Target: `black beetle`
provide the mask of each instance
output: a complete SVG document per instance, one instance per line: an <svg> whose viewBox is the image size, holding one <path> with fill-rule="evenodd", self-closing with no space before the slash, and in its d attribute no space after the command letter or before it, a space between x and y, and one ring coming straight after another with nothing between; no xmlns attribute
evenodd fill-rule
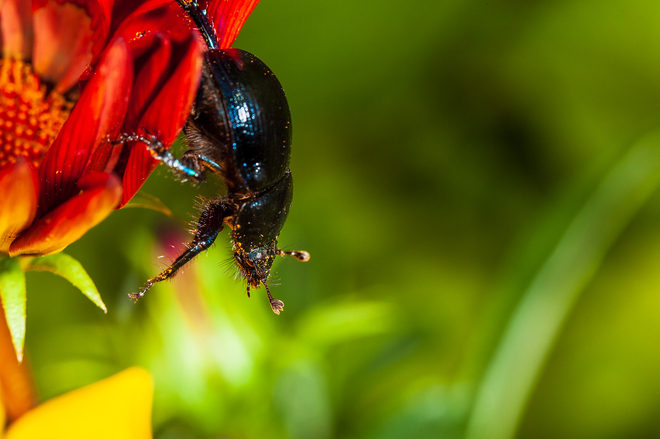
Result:
<svg viewBox="0 0 660 439"><path fill-rule="evenodd" d="M283 90L278 80L268 67L254 55L238 49L219 49L212 27L195 1L176 0L199 29L208 47L204 54L204 61L201 81L191 113L184 129L188 149L178 160L153 136L125 136L121 141L143 141L153 155L185 178L197 182L203 180L206 171L223 177L227 187L227 196L207 200L203 206L191 244L167 269L149 280L139 293L129 295L134 301L143 296L152 285L173 276L178 270L202 251L209 248L225 225L232 229L233 256L240 273L247 280L247 293L249 298L251 287L265 286L272 310L278 315L283 308L283 302L272 297L266 284L276 255L290 255L301 261L310 260L306 251L282 251L277 246L277 238L285 222L291 204L293 186L291 173L288 167L290 159L291 127L289 107Z"/></svg>

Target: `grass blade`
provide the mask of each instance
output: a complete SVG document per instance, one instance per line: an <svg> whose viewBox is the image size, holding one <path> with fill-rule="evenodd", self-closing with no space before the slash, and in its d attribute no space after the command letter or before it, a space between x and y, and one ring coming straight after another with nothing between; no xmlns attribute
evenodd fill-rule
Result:
<svg viewBox="0 0 660 439"><path fill-rule="evenodd" d="M623 229L660 183L660 133L656 133L641 141L616 164L575 218L534 277L514 311L484 376L475 398L472 414L468 424L466 438L471 439L506 439L514 437L524 409L551 349L572 306L599 267L607 251Z"/></svg>

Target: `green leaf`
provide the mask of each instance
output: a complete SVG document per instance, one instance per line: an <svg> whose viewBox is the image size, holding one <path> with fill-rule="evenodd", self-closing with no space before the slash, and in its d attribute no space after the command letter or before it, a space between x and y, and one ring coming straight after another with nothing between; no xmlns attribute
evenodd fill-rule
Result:
<svg viewBox="0 0 660 439"><path fill-rule="evenodd" d="M163 203L159 199L152 195L143 192L139 192L133 196L133 197L123 208L143 208L153 210L162 213L167 216L171 218L173 215L170 209Z"/></svg>
<svg viewBox="0 0 660 439"><path fill-rule="evenodd" d="M31 271L49 271L67 280L76 287L95 304L105 312L107 313L107 309L101 298L99 293L91 278L79 262L70 256L62 253L30 259L24 268Z"/></svg>
<svg viewBox="0 0 660 439"><path fill-rule="evenodd" d="M22 361L26 327L25 323L26 319L26 286L25 277L18 259L7 258L0 260L0 296L4 310L6 319L18 360Z"/></svg>

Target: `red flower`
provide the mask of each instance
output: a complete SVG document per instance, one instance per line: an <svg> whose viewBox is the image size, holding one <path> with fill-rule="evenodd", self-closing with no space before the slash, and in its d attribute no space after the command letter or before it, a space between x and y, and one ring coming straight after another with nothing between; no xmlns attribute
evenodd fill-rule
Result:
<svg viewBox="0 0 660 439"><path fill-rule="evenodd" d="M202 42L178 4L171 0L70 0L0 0L0 27L3 58L0 62L0 251L11 255L44 255L60 251L102 220L114 209L125 205L137 191L158 163L140 142L113 145L111 141L123 135L141 132L155 135L168 147L179 134L188 116L200 79ZM229 47L258 0L213 0L200 3L207 8L224 47Z"/></svg>
<svg viewBox="0 0 660 439"><path fill-rule="evenodd" d="M127 166L140 151L130 145L113 146L109 140L141 126L158 135L168 144L177 136L187 117L197 85L200 68L200 46L176 8L162 2L147 2L137 8L119 0L112 11L112 1L103 0L73 3L49 1L4 0L1 11L3 58L0 68L0 117L2 121L2 147L0 158L0 250L13 256L23 254L47 254L60 251L106 217L113 209L132 196L149 172L144 168ZM80 91L76 86L84 71L84 80ZM126 14L121 22L116 19L116 13ZM156 111L160 116L157 123L153 122Z"/></svg>

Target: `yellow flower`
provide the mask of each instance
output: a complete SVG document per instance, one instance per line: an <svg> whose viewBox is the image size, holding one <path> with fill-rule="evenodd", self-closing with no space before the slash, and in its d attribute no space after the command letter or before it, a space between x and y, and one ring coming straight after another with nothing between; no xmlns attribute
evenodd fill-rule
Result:
<svg viewBox="0 0 660 439"><path fill-rule="evenodd" d="M11 424L6 432L5 439L40 439L47 438L86 439L90 438L101 439L144 439L152 437L151 427L152 383L150 374L142 368L133 367L101 381L52 399L30 410Z"/></svg>
<svg viewBox="0 0 660 439"><path fill-rule="evenodd" d="M152 439L151 422L151 414L153 386L150 374L142 368L133 367L95 383L60 396L35 406L35 393L26 363L19 363L16 358L2 308L0 306L0 438L9 439L107 439ZM2 430L7 419L12 421L3 435Z"/></svg>

